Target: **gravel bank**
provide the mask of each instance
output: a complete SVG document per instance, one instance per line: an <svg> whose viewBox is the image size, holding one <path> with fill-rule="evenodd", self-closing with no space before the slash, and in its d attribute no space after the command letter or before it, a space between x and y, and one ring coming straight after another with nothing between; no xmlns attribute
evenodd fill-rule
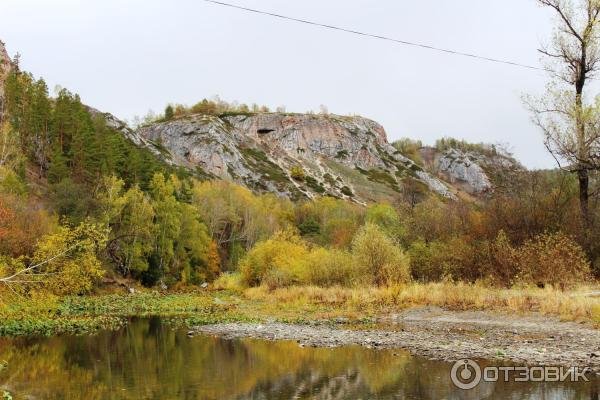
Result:
<svg viewBox="0 0 600 400"><path fill-rule="evenodd" d="M363 330L349 329L341 320L336 324L313 323L304 325L277 323L251 324L239 323L210 325L194 327L190 334L206 334L229 338L250 337L271 340L296 340L300 346L325 347L334 347L353 344L376 348L394 348L407 350L415 354L436 360L451 361L468 358L509 361L524 365L572 366L589 367L600 373L600 331L586 325L570 322L562 322L555 318L538 315L524 317L484 312L457 312L428 307L410 310L378 319L378 324L375 329Z"/></svg>

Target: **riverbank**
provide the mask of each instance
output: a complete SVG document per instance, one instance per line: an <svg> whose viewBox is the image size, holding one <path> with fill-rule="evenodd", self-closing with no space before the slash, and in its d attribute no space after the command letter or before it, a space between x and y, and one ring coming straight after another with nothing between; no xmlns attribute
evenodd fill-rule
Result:
<svg viewBox="0 0 600 400"><path fill-rule="evenodd" d="M3 304L0 308L0 336L20 336L68 334L92 334L103 329L120 329L131 317L160 316L173 327L196 327L193 331L228 337L249 336L263 338L300 340L302 344L310 346L336 346L348 344L406 349L434 359L447 360L470 357L545 364L571 364L596 365L600 360L600 332L595 329L600 320L600 301L592 288L581 288L576 291L565 292L548 288L495 289L487 286L456 283L411 284L402 286L350 288L291 287L272 290L263 287L246 289L222 281L208 288L178 293L163 293L139 290L128 294L108 294L59 298L21 299Z"/></svg>
<svg viewBox="0 0 600 400"><path fill-rule="evenodd" d="M167 317L180 326L203 325L224 322L265 322L270 321L302 324L323 321L331 323L340 320L350 320L355 324L372 325L404 310L422 307L437 307L454 311L479 311L523 315L534 314L595 325L600 323L600 297L589 287L567 292L546 288L498 289L476 284L446 283L413 284L389 287L326 288L301 286L270 290L264 287L246 288L236 286L234 279L220 281L208 288L176 293L139 289L132 293L108 293L84 296L59 297L51 296L0 298L0 336L49 335L60 333L87 334L99 329L119 328L130 317L153 315Z"/></svg>
<svg viewBox="0 0 600 400"><path fill-rule="evenodd" d="M354 328L349 321L340 320L337 325L319 323L297 324L287 324L274 322L261 324L237 323L196 326L189 332L190 336L201 334L213 335L228 339L247 337L269 340L296 340L301 347L336 347L348 345L360 345L370 348L407 350L414 354L434 360L451 361L467 358L493 360L501 362L514 362L520 365L553 366L573 366L588 367L600 373L600 331L587 324L560 321L558 318L538 315L518 316L478 311L450 311L435 307L423 307L409 310L380 319L379 323L368 329Z"/></svg>

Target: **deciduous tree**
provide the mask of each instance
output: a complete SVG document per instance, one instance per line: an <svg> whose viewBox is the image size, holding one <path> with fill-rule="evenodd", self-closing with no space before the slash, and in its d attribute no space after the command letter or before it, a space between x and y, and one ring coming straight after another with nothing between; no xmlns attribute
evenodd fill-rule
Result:
<svg viewBox="0 0 600 400"><path fill-rule="evenodd" d="M589 175L591 171L600 169L600 104L586 102L585 90L587 84L600 67L599 37L600 5L599 0L537 0L540 5L553 11L558 20L551 45L542 48L540 52L546 57L553 80L548 86L546 95L540 99L526 99L532 112L534 122L544 131L546 148L555 158L560 166L576 174L579 182L579 198L581 219L584 230L589 231L592 223L589 208Z"/></svg>

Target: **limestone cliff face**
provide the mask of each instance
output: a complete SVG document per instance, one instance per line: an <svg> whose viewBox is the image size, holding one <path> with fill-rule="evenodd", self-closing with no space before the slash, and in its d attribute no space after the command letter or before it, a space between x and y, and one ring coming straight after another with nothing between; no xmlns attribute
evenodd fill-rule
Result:
<svg viewBox="0 0 600 400"><path fill-rule="evenodd" d="M417 181L443 196L450 198L455 198L443 182L429 174L401 154L387 142L385 130L374 121L360 117L346 117L331 115L263 113L214 116L204 115L195 115L142 127L136 131L135 135L157 147L172 163L194 169L204 174L237 182L257 192L272 192L295 199L326 194L359 202L364 202L393 196L403 192L404 183L408 180Z"/></svg>
<svg viewBox="0 0 600 400"><path fill-rule="evenodd" d="M492 186L489 178L486 174L481 166L482 161L481 157L477 157L477 155L466 153L456 149L449 149L440 156L439 163L439 168L441 172L447 174L450 180L456 182L456 181L465 182L472 193L482 193L491 190Z"/></svg>
<svg viewBox="0 0 600 400"><path fill-rule="evenodd" d="M6 50L5 45L1 40L0 43L0 123L3 119L5 103L4 84L6 79L12 68L12 62Z"/></svg>
<svg viewBox="0 0 600 400"><path fill-rule="evenodd" d="M452 148L440 152L433 148L425 148L420 151L426 162L426 169L458 189L473 195L484 195L491 192L501 179L509 179L510 174L523 168L516 160L509 155L501 152L491 151L491 145L487 152L469 151Z"/></svg>

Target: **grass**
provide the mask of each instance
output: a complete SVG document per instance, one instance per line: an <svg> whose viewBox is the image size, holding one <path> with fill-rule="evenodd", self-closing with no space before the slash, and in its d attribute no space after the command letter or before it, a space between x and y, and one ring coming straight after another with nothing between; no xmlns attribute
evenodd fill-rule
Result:
<svg viewBox="0 0 600 400"><path fill-rule="evenodd" d="M374 182L380 183L385 185L395 191L400 192L396 179L387 172L387 171L379 169L374 169L366 170L356 167L359 172L367 176L368 179Z"/></svg>
<svg viewBox="0 0 600 400"><path fill-rule="evenodd" d="M160 294L156 293L118 294L72 297L47 301L24 301L0 304L0 336L51 335L59 333L90 334L100 329L117 329L123 326L129 317L155 315L165 317L175 326L187 326L225 322L244 322L275 321L300 323L312 321L328 321L332 323L342 320L360 324L370 321L375 317L413 307L426 306L437 306L453 310L480 310L514 314L524 314L536 312L569 321L582 321L600 324L600 299L584 295L586 287L569 293L554 289L524 288L500 289L478 284L454 283L446 282L422 284L416 283L387 287L326 288L310 286L297 286L270 290L265 287L243 288L237 275L226 274L214 284L212 289L187 293Z"/></svg>
<svg viewBox="0 0 600 400"><path fill-rule="evenodd" d="M516 314L524 314L536 312L570 321L585 321L600 324L600 299L586 296L586 287L576 291L566 292L551 288L522 288L500 289L478 284L439 282L441 283L414 283L389 287L325 288L308 286L283 288L270 291L264 287L246 289L241 292L244 297L257 305L257 315L277 314L279 310L291 311L297 314L308 311L307 317L327 319L327 315L360 318L383 314L407 308L423 306L436 306L454 310L480 310Z"/></svg>
<svg viewBox="0 0 600 400"><path fill-rule="evenodd" d="M245 156L247 162L249 162L255 170L259 172L266 178L278 183L289 183L289 178L279 166L270 160L264 151L257 149L246 147L244 147L239 149L241 153Z"/></svg>

